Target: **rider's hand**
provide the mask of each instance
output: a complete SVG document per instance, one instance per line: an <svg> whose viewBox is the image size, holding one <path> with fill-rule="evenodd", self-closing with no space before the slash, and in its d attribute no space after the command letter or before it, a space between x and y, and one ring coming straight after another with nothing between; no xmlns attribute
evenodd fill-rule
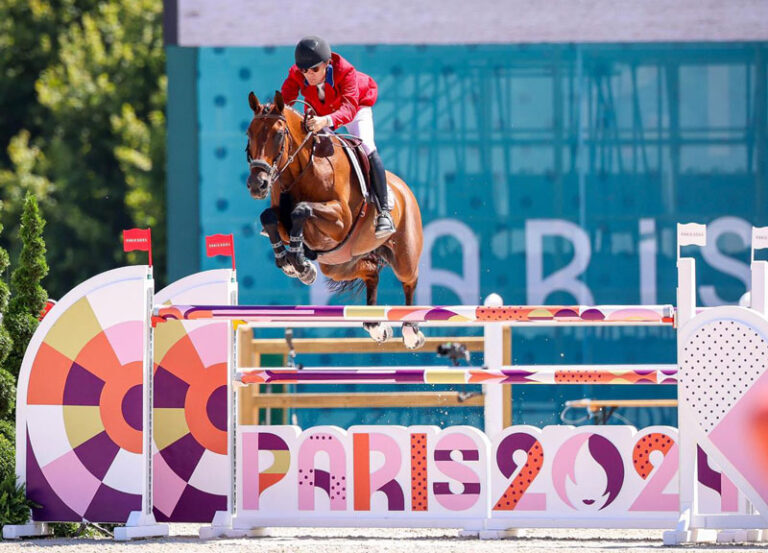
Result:
<svg viewBox="0 0 768 553"><path fill-rule="evenodd" d="M313 116L308 119L307 125L309 129L314 132L318 132L324 128L328 126L332 126L332 120L330 116L319 117L317 116Z"/></svg>

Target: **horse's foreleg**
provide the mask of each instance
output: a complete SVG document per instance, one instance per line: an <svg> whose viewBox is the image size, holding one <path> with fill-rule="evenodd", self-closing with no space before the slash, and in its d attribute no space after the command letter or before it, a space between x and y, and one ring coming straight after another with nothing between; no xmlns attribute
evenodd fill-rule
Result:
<svg viewBox="0 0 768 553"><path fill-rule="evenodd" d="M313 284L317 277L317 270L314 264L305 258L304 249L304 227L307 221L313 214L311 206L305 202L301 202L295 207L291 213L291 224L290 237L288 251L288 261L296 272L301 282L308 285Z"/></svg>
<svg viewBox="0 0 768 553"><path fill-rule="evenodd" d="M298 277L304 284L311 285L317 277L317 268L305 257L305 238L309 244L315 244L321 236L339 242L345 237L344 229L349 227L351 220L349 209L340 201L318 202L309 202L305 201L297 204L291 212L291 227L289 236L288 259L294 269L298 272Z"/></svg>
<svg viewBox="0 0 768 553"><path fill-rule="evenodd" d="M288 260L288 256L279 233L278 225L279 223L276 208L270 207L262 212L260 218L263 227L268 236L272 246L275 257L276 266L282 270L287 276L295 278L298 274Z"/></svg>

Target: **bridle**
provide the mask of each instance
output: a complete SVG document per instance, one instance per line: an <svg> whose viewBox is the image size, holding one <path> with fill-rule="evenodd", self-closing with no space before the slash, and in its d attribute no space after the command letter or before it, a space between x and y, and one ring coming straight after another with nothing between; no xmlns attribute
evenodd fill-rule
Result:
<svg viewBox="0 0 768 553"><path fill-rule="evenodd" d="M252 159L249 148L250 142L249 138L245 148L248 162L251 170L257 169L266 172L268 177L270 186L279 180L288 167L293 163L296 157L312 138L314 137L315 133L308 130L306 136L296 149L289 155L287 161L278 169L278 165L285 154L289 136L291 142L296 142L293 137L288 126L286 117L282 114L264 112L254 116L254 119L274 119L286 123L285 130L278 155L274 159L271 165L261 159ZM307 170L312 165L314 158L314 146L310 151L310 156L307 163L296 178L294 178L290 185L286 187L281 187L283 192L289 191L297 181L299 182ZM307 116L305 113L305 123Z"/></svg>

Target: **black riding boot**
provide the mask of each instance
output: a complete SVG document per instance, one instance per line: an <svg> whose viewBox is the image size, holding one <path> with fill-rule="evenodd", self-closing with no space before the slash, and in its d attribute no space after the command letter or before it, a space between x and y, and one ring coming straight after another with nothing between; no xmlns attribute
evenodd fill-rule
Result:
<svg viewBox="0 0 768 553"><path fill-rule="evenodd" d="M390 215L389 209L386 173L378 151L373 151L368 157L370 164L370 177L375 195L379 212L375 224L375 237L379 239L385 238L395 232L394 224Z"/></svg>

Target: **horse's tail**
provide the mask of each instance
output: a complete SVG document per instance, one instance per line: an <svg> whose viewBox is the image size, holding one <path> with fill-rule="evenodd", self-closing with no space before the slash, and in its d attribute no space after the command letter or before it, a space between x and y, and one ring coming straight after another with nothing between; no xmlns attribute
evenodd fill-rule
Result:
<svg viewBox="0 0 768 553"><path fill-rule="evenodd" d="M366 282L361 278L354 278L356 279L340 281L327 280L327 287L330 292L336 294L347 294L352 298L358 297L366 288ZM358 260L374 264L377 273L392 261L392 252L387 248L382 246L367 254Z"/></svg>
<svg viewBox="0 0 768 553"><path fill-rule="evenodd" d="M347 295L352 298L358 297L366 288L365 282L359 278L351 280L339 281L327 280L327 289L334 294L342 294Z"/></svg>

